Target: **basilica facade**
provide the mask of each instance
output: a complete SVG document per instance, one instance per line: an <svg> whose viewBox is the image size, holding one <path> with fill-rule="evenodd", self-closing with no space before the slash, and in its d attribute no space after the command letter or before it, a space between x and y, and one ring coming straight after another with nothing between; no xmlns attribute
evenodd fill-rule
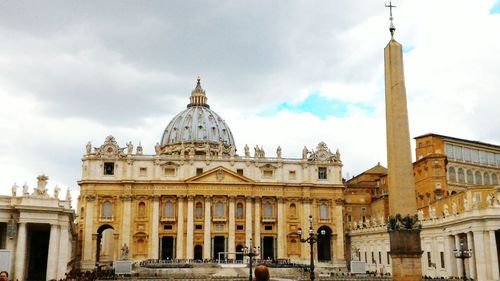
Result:
<svg viewBox="0 0 500 281"><path fill-rule="evenodd" d="M242 261L242 248L251 245L260 248L260 259L287 260L298 262L309 262L309 245L301 243L297 232L300 228L307 230L310 226L309 216L312 216L312 227L321 237L315 246L314 259L330 266L345 267L344 248L342 164L339 151L332 152L322 141L313 149L304 148L297 158L283 158L280 146L270 157L259 145L252 148L253 156L247 144L241 155L236 152L236 144L228 124L207 104L207 98L199 79L191 95L187 108L174 117L167 126L159 143L155 144L155 155L145 155L141 144L135 147L130 142L121 147L113 136L108 136L101 146L88 145L84 156L82 178L79 182L81 192L78 202L78 239L77 256L82 269L88 269L120 259L139 261L150 259L215 261L220 260Z"/></svg>

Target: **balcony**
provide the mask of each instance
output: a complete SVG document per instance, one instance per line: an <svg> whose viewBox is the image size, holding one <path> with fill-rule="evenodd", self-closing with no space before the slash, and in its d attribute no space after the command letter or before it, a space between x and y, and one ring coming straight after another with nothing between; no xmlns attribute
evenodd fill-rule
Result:
<svg viewBox="0 0 500 281"><path fill-rule="evenodd" d="M113 222L114 220L114 216L103 216L99 217L99 222Z"/></svg>
<svg viewBox="0 0 500 281"><path fill-rule="evenodd" d="M269 217L263 217L262 216L261 221L265 223L269 223L276 222L276 218L273 216Z"/></svg>
<svg viewBox="0 0 500 281"><path fill-rule="evenodd" d="M173 222L177 221L176 220L176 217L161 217L160 221L164 223Z"/></svg>

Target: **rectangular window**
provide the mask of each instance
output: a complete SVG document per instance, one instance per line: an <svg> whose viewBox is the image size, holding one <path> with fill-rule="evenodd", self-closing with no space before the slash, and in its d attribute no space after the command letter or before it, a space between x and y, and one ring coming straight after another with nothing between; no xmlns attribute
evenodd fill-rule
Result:
<svg viewBox="0 0 500 281"><path fill-rule="evenodd" d="M237 174L243 176L244 174L244 173L243 169L237 169Z"/></svg>
<svg viewBox="0 0 500 281"><path fill-rule="evenodd" d="M272 178L273 176L273 170L263 170L263 178Z"/></svg>
<svg viewBox="0 0 500 281"><path fill-rule="evenodd" d="M327 179L327 168L325 167L319 167L318 170L318 179Z"/></svg>
<svg viewBox="0 0 500 281"><path fill-rule="evenodd" d="M460 146L453 146L454 152L454 158L458 160L463 160L462 153L462 147Z"/></svg>
<svg viewBox="0 0 500 281"><path fill-rule="evenodd" d="M389 252L386 252L387 258L387 264L390 265L390 256Z"/></svg>
<svg viewBox="0 0 500 281"><path fill-rule="evenodd" d="M382 264L382 256L380 250L378 253L379 260L379 264Z"/></svg>
<svg viewBox="0 0 500 281"><path fill-rule="evenodd" d="M470 163L471 159L471 149L467 148L463 148L463 153L464 159L465 161L469 161Z"/></svg>
<svg viewBox="0 0 500 281"><path fill-rule="evenodd" d="M105 162L104 165L104 175L114 175L114 162Z"/></svg>
<svg viewBox="0 0 500 281"><path fill-rule="evenodd" d="M440 258L441 268L445 268L444 252L440 252Z"/></svg>
<svg viewBox="0 0 500 281"><path fill-rule="evenodd" d="M471 154L472 162L477 163L479 163L479 151L477 150L471 150Z"/></svg>
<svg viewBox="0 0 500 281"><path fill-rule="evenodd" d="M432 265L431 252L427 252L427 256L428 266L429 268L433 266Z"/></svg>
<svg viewBox="0 0 500 281"><path fill-rule="evenodd" d="M367 262L367 252L365 252L364 255L365 262Z"/></svg>
<svg viewBox="0 0 500 281"><path fill-rule="evenodd" d="M289 180L295 180L296 178L296 171L289 171Z"/></svg>
<svg viewBox="0 0 500 281"><path fill-rule="evenodd" d="M374 252L371 252L371 261L372 263L376 263L374 257Z"/></svg>
<svg viewBox="0 0 500 281"><path fill-rule="evenodd" d="M175 176L176 169L174 168L166 167L168 168L164 168L164 175L168 177L171 177Z"/></svg>
<svg viewBox="0 0 500 281"><path fill-rule="evenodd" d="M479 151L480 163L482 164L486 164L488 163L487 158L487 153L484 151Z"/></svg>
<svg viewBox="0 0 500 281"><path fill-rule="evenodd" d="M196 175L201 175L203 172L203 168L196 168Z"/></svg>
<svg viewBox="0 0 500 281"><path fill-rule="evenodd" d="M494 153L488 152L487 155L488 161L488 165L490 165L494 166L495 164L495 157Z"/></svg>
<svg viewBox="0 0 500 281"><path fill-rule="evenodd" d="M164 225L164 230L172 230L173 229L172 225Z"/></svg>
<svg viewBox="0 0 500 281"><path fill-rule="evenodd" d="M240 231L244 230L244 226L242 225L237 225L236 228L239 232Z"/></svg>
<svg viewBox="0 0 500 281"><path fill-rule="evenodd" d="M445 153L448 158L452 158L453 160L454 156L453 151L453 146L450 144L446 144L445 147Z"/></svg>
<svg viewBox="0 0 500 281"><path fill-rule="evenodd" d="M348 222L352 222L352 217L350 213L348 216Z"/></svg>
<svg viewBox="0 0 500 281"><path fill-rule="evenodd" d="M264 229L267 231L272 231L272 225L265 225Z"/></svg>
<svg viewBox="0 0 500 281"><path fill-rule="evenodd" d="M200 224L196 224L195 227L196 230L202 230L203 228L204 227Z"/></svg>
<svg viewBox="0 0 500 281"><path fill-rule="evenodd" d="M142 177L146 177L147 175L147 168L143 167L139 168L139 176Z"/></svg>
<svg viewBox="0 0 500 281"><path fill-rule="evenodd" d="M496 162L496 166L499 167L500 167L500 154L495 154Z"/></svg>

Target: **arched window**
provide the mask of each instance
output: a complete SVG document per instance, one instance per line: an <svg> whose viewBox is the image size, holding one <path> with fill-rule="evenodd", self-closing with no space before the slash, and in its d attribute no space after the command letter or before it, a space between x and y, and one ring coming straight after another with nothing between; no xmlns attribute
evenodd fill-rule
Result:
<svg viewBox="0 0 500 281"><path fill-rule="evenodd" d="M215 210L215 217L224 217L225 212L224 211L224 204L221 202L217 202L215 206L216 207Z"/></svg>
<svg viewBox="0 0 500 281"><path fill-rule="evenodd" d="M202 218L203 216L203 207L201 202L197 202L195 208L195 214L196 218Z"/></svg>
<svg viewBox="0 0 500 281"><path fill-rule="evenodd" d="M328 204L326 203L322 203L320 206L320 218L321 220L325 220L329 219L329 211Z"/></svg>
<svg viewBox="0 0 500 281"><path fill-rule="evenodd" d="M482 177L480 172L478 171L476 171L475 174L475 184L480 185L482 185Z"/></svg>
<svg viewBox="0 0 500 281"><path fill-rule="evenodd" d="M489 173L485 172L483 175L483 179L484 185L489 185L490 183L490 178Z"/></svg>
<svg viewBox="0 0 500 281"><path fill-rule="evenodd" d="M238 203L237 205L236 214L236 218L238 219L242 219L243 217L243 205L242 203Z"/></svg>
<svg viewBox="0 0 500 281"><path fill-rule="evenodd" d="M453 167L449 167L448 172L449 181L452 182L456 182L456 175L455 168Z"/></svg>
<svg viewBox="0 0 500 281"><path fill-rule="evenodd" d="M172 202L166 202L164 205L164 216L167 218L172 218L174 217L174 213L173 204Z"/></svg>
<svg viewBox="0 0 500 281"><path fill-rule="evenodd" d="M498 185L498 179L497 174L493 173L492 176L492 184L494 185Z"/></svg>
<svg viewBox="0 0 500 281"><path fill-rule="evenodd" d="M264 217L268 218L273 217L273 209L271 203L268 202L264 204Z"/></svg>
<svg viewBox="0 0 500 281"><path fill-rule="evenodd" d="M112 216L112 206L111 202L107 201L105 201L102 206L102 211L103 217L107 218L111 218Z"/></svg>
<svg viewBox="0 0 500 281"><path fill-rule="evenodd" d="M467 170L467 184L474 184L473 174L471 170Z"/></svg>
<svg viewBox="0 0 500 281"><path fill-rule="evenodd" d="M296 205L293 203L291 203L290 206L290 217L296 217Z"/></svg>
<svg viewBox="0 0 500 281"><path fill-rule="evenodd" d="M138 206L138 211L139 217L144 217L145 215L145 204L144 202L140 202Z"/></svg>
<svg viewBox="0 0 500 281"><path fill-rule="evenodd" d="M463 168L458 168L458 182L461 183L465 183L465 176Z"/></svg>

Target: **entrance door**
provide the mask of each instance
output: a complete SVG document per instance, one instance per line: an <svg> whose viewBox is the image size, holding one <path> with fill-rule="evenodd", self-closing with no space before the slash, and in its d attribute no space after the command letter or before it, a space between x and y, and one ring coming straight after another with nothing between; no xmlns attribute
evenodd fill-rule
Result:
<svg viewBox="0 0 500 281"><path fill-rule="evenodd" d="M28 231L29 231L28 235L29 239L28 244L28 265L27 280L46 280L47 261L48 255L48 251L50 232L50 226L46 225L34 224L29 226Z"/></svg>
<svg viewBox="0 0 500 281"><path fill-rule="evenodd" d="M241 245L237 245L236 250L236 252L239 254L236 254L236 260L239 261L243 261L243 246Z"/></svg>
<svg viewBox="0 0 500 281"><path fill-rule="evenodd" d="M214 260L218 260L219 259L218 254L220 252L225 252L225 237L223 236L215 236L213 241L213 258ZM221 253L220 257L221 261L225 259L225 255Z"/></svg>
<svg viewBox="0 0 500 281"><path fill-rule="evenodd" d="M163 260L172 259L175 257L173 256L174 250L174 237L170 236L163 236L161 240L161 259Z"/></svg>
<svg viewBox="0 0 500 281"><path fill-rule="evenodd" d="M202 259L203 249L201 245L196 245L194 248L194 260L198 260L201 261Z"/></svg>
<svg viewBox="0 0 500 281"><path fill-rule="evenodd" d="M317 244L318 260L320 261L331 261L331 233L332 233L331 229L327 226L323 226L318 229L318 240ZM325 235L322 235L321 232L323 230L325 231Z"/></svg>
<svg viewBox="0 0 500 281"><path fill-rule="evenodd" d="M264 236L263 239L263 245L262 259L267 259L272 260L275 258L274 255L274 237L270 236Z"/></svg>

